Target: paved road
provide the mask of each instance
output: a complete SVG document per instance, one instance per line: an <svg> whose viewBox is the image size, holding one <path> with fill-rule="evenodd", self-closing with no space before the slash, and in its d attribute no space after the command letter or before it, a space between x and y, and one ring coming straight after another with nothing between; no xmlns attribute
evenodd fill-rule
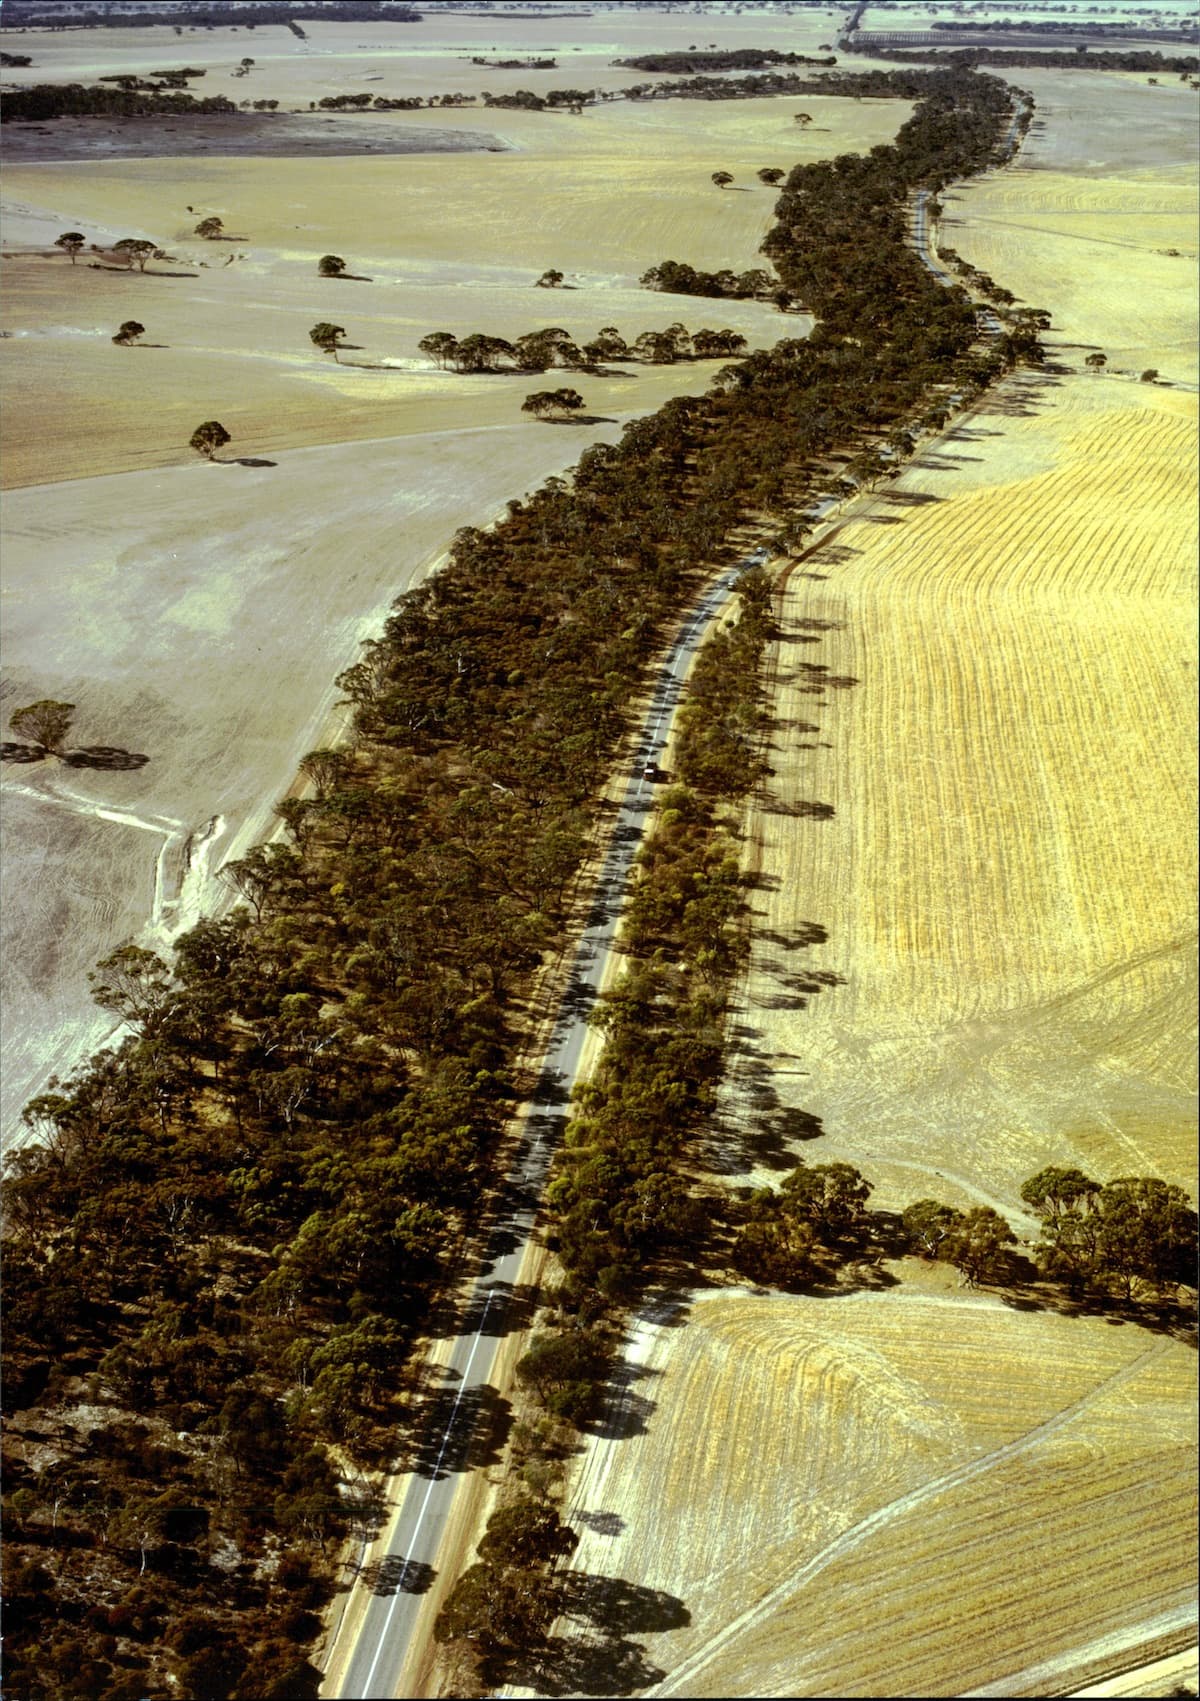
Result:
<svg viewBox="0 0 1200 1701"><path fill-rule="evenodd" d="M345 1663L339 1693L345 1700L380 1701L395 1696L421 1606L421 1595L431 1580L458 1487L472 1467L472 1438L497 1394L489 1380L506 1324L516 1282L589 1031L587 1019L607 969L632 864L642 840L655 782L643 772L661 753L686 674L707 627L743 571L767 558L759 550L721 575L679 628L652 696L584 930L575 953L568 988L558 1012L533 1107L525 1123L507 1193L509 1207L496 1227L464 1313L467 1320L454 1342L444 1380L450 1401L442 1435L426 1438L426 1462L410 1477L385 1556L377 1555L392 1592L371 1595L353 1651ZM916 197L914 234L920 259L945 283L955 282L931 258L928 245L928 191ZM823 518L836 503L831 497L817 503L814 518Z"/></svg>
<svg viewBox="0 0 1200 1701"><path fill-rule="evenodd" d="M482 1423L490 1403L489 1380L553 1153L567 1116L567 1099L577 1074L588 1030L587 1019L606 971L633 861L644 834L654 783L643 771L661 754L683 681L707 628L743 571L766 559L766 551L757 551L720 576L680 627L663 666L648 709L587 920L574 957L568 988L559 1010L531 1112L526 1119L507 1193L509 1207L496 1227L465 1311L467 1320L453 1345L445 1381L449 1405L443 1433L426 1439L426 1462L409 1480L382 1567L392 1594L372 1594L341 1679L340 1696L368 1701L395 1696L421 1604L421 1594L430 1581L458 1487L471 1468L472 1434Z"/></svg>

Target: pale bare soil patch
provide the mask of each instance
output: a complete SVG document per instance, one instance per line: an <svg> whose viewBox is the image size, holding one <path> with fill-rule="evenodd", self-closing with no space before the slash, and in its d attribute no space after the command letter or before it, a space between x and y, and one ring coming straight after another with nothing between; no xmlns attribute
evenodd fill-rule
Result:
<svg viewBox="0 0 1200 1701"><path fill-rule="evenodd" d="M719 107L691 102L597 109L578 121L503 114L523 150L509 154L303 160L147 160L14 166L6 173L6 240L22 249L4 262L6 343L3 477L9 485L175 463L200 419L221 418L243 452L518 420L523 395L543 385L537 374L469 378L439 371L416 347L434 329L514 337L543 325L559 325L584 341L612 323L629 337L673 323L739 330L756 347L805 331L809 321L757 303L663 296L637 288L639 274L661 258L681 258L703 267L753 268L776 200L752 175L758 166L856 148L889 138L908 112L905 103L821 101L825 133L800 137L785 101L760 100ZM708 384L713 364L651 369L631 364L609 377L573 379L594 414L650 410L672 395ZM96 240L147 233L179 259L130 274L73 266L50 246L59 231L73 227ZM349 345L340 368L312 348L307 332L322 318L345 326ZM335 252L372 283L318 278L317 259ZM248 241L203 242L190 233L210 213ZM115 348L108 339L131 316L147 326L145 348ZM708 179L718 165L734 171L747 190L718 192ZM570 289L536 289L534 280L550 265L565 272Z"/></svg>
<svg viewBox="0 0 1200 1701"><path fill-rule="evenodd" d="M665 1592L677 1628L636 1635L648 1660L667 1676L647 1693L667 1695L957 1695L1124 1624L1131 1615L1175 1614L1193 1585L1191 1354L1182 1345L1100 1322L1018 1311L960 1288L952 1271L904 1261L896 1289L827 1300L738 1291L687 1295L680 1315L637 1325L635 1397L616 1421L622 1438L593 1442L576 1482L572 1509L582 1538L573 1565Z"/></svg>

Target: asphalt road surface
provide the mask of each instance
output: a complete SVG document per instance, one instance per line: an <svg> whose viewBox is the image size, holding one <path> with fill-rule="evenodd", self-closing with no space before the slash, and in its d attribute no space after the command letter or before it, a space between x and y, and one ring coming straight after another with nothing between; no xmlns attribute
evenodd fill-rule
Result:
<svg viewBox="0 0 1200 1701"><path fill-rule="evenodd" d="M561 1134L588 1032L588 1017L607 969L633 861L642 841L656 781L646 773L661 754L687 672L708 626L743 572L767 559L765 549L744 558L716 580L680 627L663 666L648 709L583 932L506 1190L510 1207L496 1225L464 1314L467 1320L453 1344L444 1386L453 1391L442 1434L425 1437L424 1462L411 1475L386 1553L377 1556L390 1593L374 1593L369 1600L353 1652L345 1662L339 1694L368 1701L396 1696L424 1592L433 1574L457 1489L471 1468L472 1438L488 1411L491 1373L554 1150Z"/></svg>

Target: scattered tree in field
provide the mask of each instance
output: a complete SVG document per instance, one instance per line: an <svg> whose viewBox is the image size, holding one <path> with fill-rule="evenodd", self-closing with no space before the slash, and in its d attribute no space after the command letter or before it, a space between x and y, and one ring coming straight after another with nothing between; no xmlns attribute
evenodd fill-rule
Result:
<svg viewBox="0 0 1200 1701"><path fill-rule="evenodd" d="M76 262L77 254L84 246L87 238L80 232L65 232L55 239L55 245L66 250L73 266Z"/></svg>
<svg viewBox="0 0 1200 1701"><path fill-rule="evenodd" d="M585 404L582 396L575 389L563 388L559 390L535 393L528 396L522 404L522 410L541 418L554 416L565 417L582 409Z"/></svg>
<svg viewBox="0 0 1200 1701"><path fill-rule="evenodd" d="M760 168L757 173L759 180L767 186L773 187L779 183L786 174L782 168Z"/></svg>
<svg viewBox="0 0 1200 1701"><path fill-rule="evenodd" d="M345 328L326 322L319 322L309 332L311 342L324 352L332 354L336 363L340 363L338 355L339 342L345 335Z"/></svg>
<svg viewBox="0 0 1200 1701"><path fill-rule="evenodd" d="M784 1217L765 1216L759 1220L752 1220L739 1231L731 1249L731 1262L738 1273L755 1282L787 1289L808 1286L820 1275L817 1238L811 1225Z"/></svg>
<svg viewBox="0 0 1200 1701"><path fill-rule="evenodd" d="M144 272L147 261L158 252L155 244L145 239L124 238L114 244L114 251L128 254L132 262L136 263L140 271Z"/></svg>
<svg viewBox="0 0 1200 1701"><path fill-rule="evenodd" d="M561 271L552 268L546 270L536 281L535 287L546 288L556 288L561 286L564 280L564 275Z"/></svg>
<svg viewBox="0 0 1200 1701"><path fill-rule="evenodd" d="M44 755L59 754L72 722L75 705L47 699L14 711L9 722L12 731L30 742Z"/></svg>
<svg viewBox="0 0 1200 1701"><path fill-rule="evenodd" d="M342 257L330 254L326 254L319 259L318 264L319 275L326 277L339 277L344 274L346 267L346 262Z"/></svg>
<svg viewBox="0 0 1200 1701"><path fill-rule="evenodd" d="M132 346L145 331L145 326L136 320L130 320L122 323L111 341L120 346Z"/></svg>
<svg viewBox="0 0 1200 1701"><path fill-rule="evenodd" d="M806 127L812 123L811 115L803 112L799 112L794 115L794 122L802 127Z"/></svg>
<svg viewBox="0 0 1200 1701"><path fill-rule="evenodd" d="M711 180L719 189L724 189L729 185L734 182L733 174L723 170L712 173Z"/></svg>
<svg viewBox="0 0 1200 1701"><path fill-rule="evenodd" d="M1107 364L1107 356L1098 350L1086 357L1085 363L1092 371L1097 372L1101 371Z"/></svg>
<svg viewBox="0 0 1200 1701"><path fill-rule="evenodd" d="M799 1165L786 1176L781 1186L780 1206L786 1216L810 1222L822 1239L836 1239L855 1231L861 1224L872 1186L852 1165L836 1162L817 1166Z"/></svg>
<svg viewBox="0 0 1200 1701"><path fill-rule="evenodd" d="M225 228L222 219L214 215L206 217L199 222L194 228L194 234L204 239L213 240L219 238Z"/></svg>
<svg viewBox="0 0 1200 1701"><path fill-rule="evenodd" d="M429 334L418 342L418 348L433 359L444 369L454 360L459 346L458 340L452 333L442 331Z"/></svg>
<svg viewBox="0 0 1200 1701"><path fill-rule="evenodd" d="M1159 378L1159 373L1158 369L1145 369L1140 376L1140 382L1152 384L1157 382Z"/></svg>
<svg viewBox="0 0 1200 1701"><path fill-rule="evenodd" d="M231 440L230 435L220 422L208 421L200 425L192 435L189 441L189 446L204 458L211 461L215 458L217 451Z"/></svg>

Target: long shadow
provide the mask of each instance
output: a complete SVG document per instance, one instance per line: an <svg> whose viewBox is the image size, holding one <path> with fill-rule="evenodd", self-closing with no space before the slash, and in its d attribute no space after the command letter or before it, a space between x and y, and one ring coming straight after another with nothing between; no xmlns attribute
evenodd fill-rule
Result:
<svg viewBox="0 0 1200 1701"><path fill-rule="evenodd" d="M70 767L112 770L117 771L138 769L146 765L150 759L147 754L131 752L119 747L95 746L72 749L63 753L62 760Z"/></svg>
<svg viewBox="0 0 1200 1701"><path fill-rule="evenodd" d="M254 468L275 467L277 462L265 458L247 457L238 457L227 460L222 464L234 464Z"/></svg>
<svg viewBox="0 0 1200 1701"><path fill-rule="evenodd" d="M418 1595L426 1593L438 1575L437 1571L425 1562L407 1559L399 1555L387 1555L383 1559L355 1569L356 1575L376 1597L390 1597L399 1593Z"/></svg>
<svg viewBox="0 0 1200 1701"><path fill-rule="evenodd" d="M461 1393L452 1386L430 1391L413 1414L413 1438L406 1464L415 1473L438 1482L453 1474L490 1467L498 1463L513 1420L511 1404L487 1383Z"/></svg>
<svg viewBox="0 0 1200 1701"><path fill-rule="evenodd" d="M608 416L585 415L581 414L563 418L542 420L542 423L554 426L586 426L601 423L616 423L615 419Z"/></svg>

